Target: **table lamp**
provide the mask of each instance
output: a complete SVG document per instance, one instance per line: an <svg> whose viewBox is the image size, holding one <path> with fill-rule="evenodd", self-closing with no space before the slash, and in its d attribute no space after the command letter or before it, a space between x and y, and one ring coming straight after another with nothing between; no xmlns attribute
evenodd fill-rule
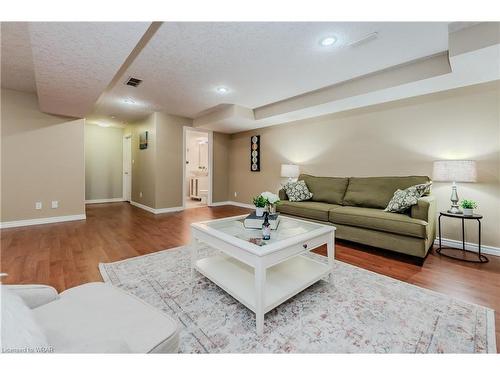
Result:
<svg viewBox="0 0 500 375"><path fill-rule="evenodd" d="M281 177L286 178L288 178L288 182L292 182L293 178L298 178L299 174L299 167L298 165L288 164L282 164L281 167Z"/></svg>
<svg viewBox="0 0 500 375"><path fill-rule="evenodd" d="M471 160L440 160L438 161L434 161L433 166L433 181L452 182L451 206L448 212L455 214L461 214L462 212L459 208L458 202L459 200L456 182L475 182L477 179L476 162Z"/></svg>

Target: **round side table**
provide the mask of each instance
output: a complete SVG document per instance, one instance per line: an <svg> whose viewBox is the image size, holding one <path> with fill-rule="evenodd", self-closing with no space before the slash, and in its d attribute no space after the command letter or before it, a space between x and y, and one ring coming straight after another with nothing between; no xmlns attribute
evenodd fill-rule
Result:
<svg viewBox="0 0 500 375"><path fill-rule="evenodd" d="M486 263L490 260L487 257L481 254L481 220L484 216L477 214L470 215L458 214L450 213L446 211L440 211L438 222L439 224L438 231L439 229L439 247L435 250L439 254L451 258L467 262L478 263ZM449 247L443 247L441 241L441 219L443 216L452 218L461 219L462 229L462 249ZM465 233L464 224L465 220L476 220L478 223L478 253L465 249ZM448 251L460 251L465 255L466 253L470 253L478 256L478 259L468 259L462 258L441 252L444 248Z"/></svg>

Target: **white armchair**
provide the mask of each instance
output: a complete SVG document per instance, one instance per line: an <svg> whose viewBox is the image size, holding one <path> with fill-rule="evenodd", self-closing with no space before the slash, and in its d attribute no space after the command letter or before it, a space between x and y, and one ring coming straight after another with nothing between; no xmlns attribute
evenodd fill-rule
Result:
<svg viewBox="0 0 500 375"><path fill-rule="evenodd" d="M22 310L18 303L9 303L13 298L7 298L6 293L18 296L31 311L34 322L40 329L49 346L56 352L91 353L174 353L178 351L179 339L178 324L174 319L139 299L108 284L96 282L86 284L66 290L59 295L53 287L41 285L2 285L2 324L26 324L18 321L19 311L8 311L13 309ZM5 351L7 338L2 336L2 347ZM9 316L16 318L4 322ZM4 328L1 335L4 336ZM11 350L16 348L6 348Z"/></svg>
<svg viewBox="0 0 500 375"><path fill-rule="evenodd" d="M36 284L32 285L29 284L25 285L8 285L6 286L10 291L19 296L30 309L34 309L35 308L53 301L59 298L59 296L55 288L47 285L40 285Z"/></svg>

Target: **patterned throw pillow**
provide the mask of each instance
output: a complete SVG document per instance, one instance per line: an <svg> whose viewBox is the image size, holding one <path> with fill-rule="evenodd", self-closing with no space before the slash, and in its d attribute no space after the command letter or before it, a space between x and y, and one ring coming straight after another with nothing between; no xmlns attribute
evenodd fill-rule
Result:
<svg viewBox="0 0 500 375"><path fill-rule="evenodd" d="M312 198L313 194L309 190L306 184L303 180L299 180L301 181L287 183L284 187L284 189L288 197L289 201L296 201L296 202L308 200Z"/></svg>
<svg viewBox="0 0 500 375"><path fill-rule="evenodd" d="M384 210L388 212L403 213L407 211L410 207L416 204L419 198L423 196L426 192L430 190L431 182L426 184L420 184L412 186L404 190L399 189L394 193L393 197Z"/></svg>

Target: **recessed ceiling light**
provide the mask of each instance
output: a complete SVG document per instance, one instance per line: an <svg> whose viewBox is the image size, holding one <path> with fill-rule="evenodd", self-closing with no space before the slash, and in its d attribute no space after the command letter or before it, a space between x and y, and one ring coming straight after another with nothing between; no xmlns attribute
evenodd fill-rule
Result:
<svg viewBox="0 0 500 375"><path fill-rule="evenodd" d="M223 95L229 92L229 89L228 88L223 86L220 86L216 88L216 92L219 94Z"/></svg>
<svg viewBox="0 0 500 375"><path fill-rule="evenodd" d="M336 37L332 36L329 36L322 39L321 38L320 45L321 45L325 47L333 45L336 41L337 40Z"/></svg>

